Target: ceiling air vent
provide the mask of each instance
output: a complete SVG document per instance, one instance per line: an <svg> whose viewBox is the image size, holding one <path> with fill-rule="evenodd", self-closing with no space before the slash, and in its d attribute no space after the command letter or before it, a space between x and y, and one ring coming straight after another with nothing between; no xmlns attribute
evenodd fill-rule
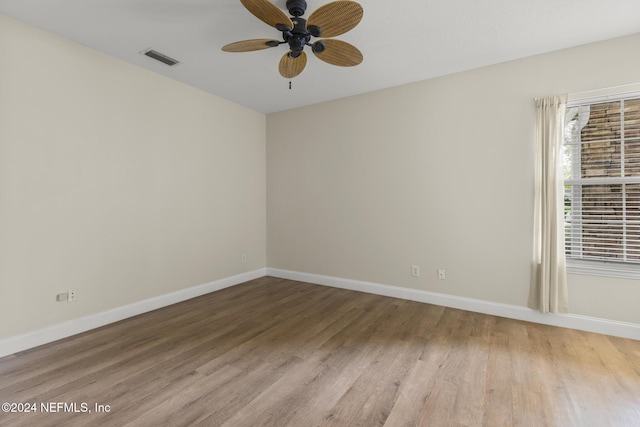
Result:
<svg viewBox="0 0 640 427"><path fill-rule="evenodd" d="M180 63L176 60L168 56L156 51L152 49L149 49L142 52L145 55L158 61L170 66L173 66Z"/></svg>

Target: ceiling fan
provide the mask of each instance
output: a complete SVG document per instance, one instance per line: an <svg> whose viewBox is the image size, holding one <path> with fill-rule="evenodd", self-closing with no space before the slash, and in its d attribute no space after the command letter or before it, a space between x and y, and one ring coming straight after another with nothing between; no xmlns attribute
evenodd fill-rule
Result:
<svg viewBox="0 0 640 427"><path fill-rule="evenodd" d="M278 46L287 43L290 49L281 59L279 65L279 73L286 78L292 78L300 74L305 68L307 59L304 50L305 46L310 46L312 51L319 59L330 64L340 66L354 66L360 64L363 59L362 53L354 46L346 42L332 38L347 32L356 26L363 17L363 8L357 2L348 0L334 1L317 8L306 20L301 17L305 13L307 5L306 0L287 0L286 6L292 18L279 8L269 0L240 0L246 9L262 21L282 32L282 40L270 39L254 39L235 42L226 45L221 49L226 52L249 52ZM311 43L311 37L317 38L326 37Z"/></svg>

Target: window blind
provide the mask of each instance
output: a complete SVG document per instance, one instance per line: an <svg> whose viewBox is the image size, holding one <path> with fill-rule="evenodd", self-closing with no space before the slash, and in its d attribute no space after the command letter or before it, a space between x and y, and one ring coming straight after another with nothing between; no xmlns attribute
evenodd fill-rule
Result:
<svg viewBox="0 0 640 427"><path fill-rule="evenodd" d="M565 245L567 259L575 259L622 262L640 264L640 97L579 104L568 108L565 126L564 157L565 187L564 205L565 213Z"/></svg>

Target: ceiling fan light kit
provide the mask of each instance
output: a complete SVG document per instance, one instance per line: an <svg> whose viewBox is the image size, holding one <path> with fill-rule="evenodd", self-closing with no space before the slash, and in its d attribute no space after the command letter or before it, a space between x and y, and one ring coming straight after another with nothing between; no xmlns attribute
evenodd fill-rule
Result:
<svg viewBox="0 0 640 427"><path fill-rule="evenodd" d="M225 45L222 50L228 52L247 52L276 47L282 44L288 44L289 50L280 60L279 71L284 78L294 78L304 70L307 61L304 49L308 45L317 58L330 64L340 66L354 66L360 64L363 59L362 53L354 46L346 42L332 38L347 32L356 26L362 19L363 11L361 5L354 1L348 0L335 1L324 5L312 12L308 19L300 18L306 13L307 4L305 0L287 0L286 6L292 18L268 0L240 0L246 9L258 18L282 33L282 41L274 39L255 39L235 42ZM312 43L311 38L326 37Z"/></svg>

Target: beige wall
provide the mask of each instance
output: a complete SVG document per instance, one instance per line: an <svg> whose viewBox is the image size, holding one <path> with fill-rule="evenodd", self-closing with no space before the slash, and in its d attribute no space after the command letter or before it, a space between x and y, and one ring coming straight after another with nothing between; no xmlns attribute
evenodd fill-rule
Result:
<svg viewBox="0 0 640 427"><path fill-rule="evenodd" d="M532 241L534 98L636 82L640 79L640 56L631 54L640 46L640 35L561 51L267 116L268 263L271 267L412 288L526 307L528 292ZM629 322L640 323L640 284L636 281L569 275L571 313ZM446 268L447 280L437 281L437 268ZM421 267L421 277L412 277L410 267L415 264Z"/></svg>
<svg viewBox="0 0 640 427"><path fill-rule="evenodd" d="M28 26L0 15L0 216L0 338L12 336L71 319L266 266L265 115L240 106ZM72 304L54 302L56 293L77 288L80 299ZM241 263L241 254L248 255L248 263Z"/></svg>

